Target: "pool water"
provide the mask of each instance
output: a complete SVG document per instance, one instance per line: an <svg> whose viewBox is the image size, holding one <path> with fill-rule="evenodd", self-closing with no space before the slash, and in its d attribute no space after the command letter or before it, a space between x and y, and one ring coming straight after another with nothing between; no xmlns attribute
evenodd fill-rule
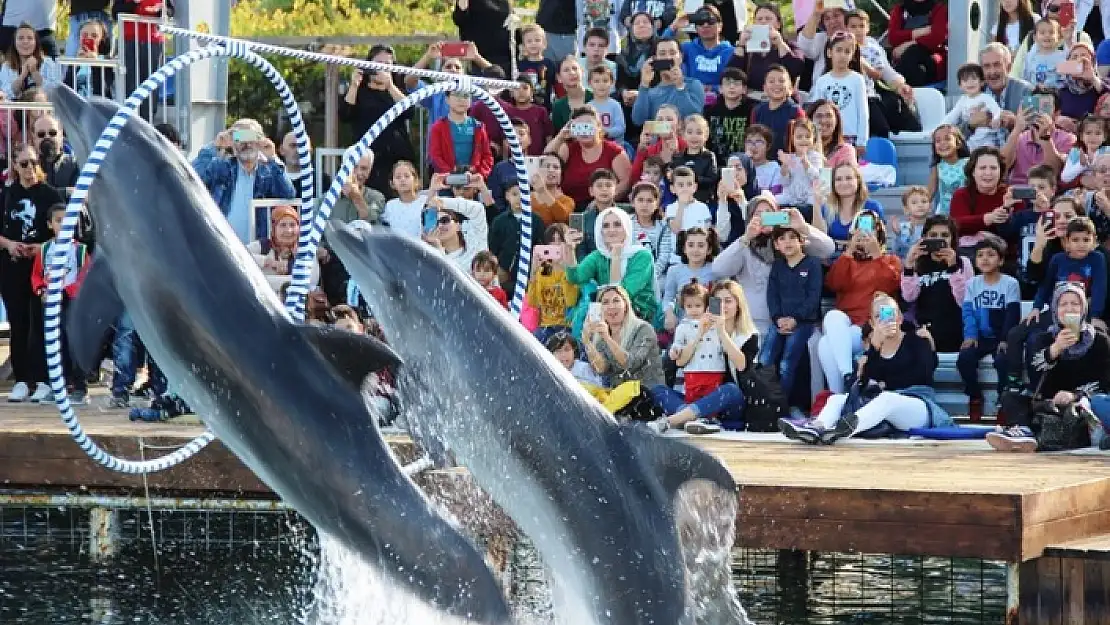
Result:
<svg viewBox="0 0 1110 625"><path fill-rule="evenodd" d="M1 508L0 521L0 623L69 624L229 625L331 623L310 610L320 559L319 545L310 526L292 513L185 512L121 510L115 557L99 564L89 556L88 511L74 509ZM973 625L1001 623L1005 609L1005 564L975 560L870 555L824 554L738 549L733 552L733 567L742 602L753 620L760 624L822 625L836 623L914 624L941 623ZM526 583L528 570L516 574L518 594L538 594ZM529 597L521 597L516 605L527 605Z"/></svg>

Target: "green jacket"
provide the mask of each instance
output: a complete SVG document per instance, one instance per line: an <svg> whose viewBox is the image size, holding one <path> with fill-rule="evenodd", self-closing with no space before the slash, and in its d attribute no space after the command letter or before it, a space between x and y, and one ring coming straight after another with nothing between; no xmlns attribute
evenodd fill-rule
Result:
<svg viewBox="0 0 1110 625"><path fill-rule="evenodd" d="M558 133L562 128L568 124L572 113L567 96L554 101L552 105L552 123L555 133ZM592 91L587 88L586 93L585 102L589 102L593 100Z"/></svg>
<svg viewBox="0 0 1110 625"><path fill-rule="evenodd" d="M510 211L506 211L499 214L493 219L488 236L489 249L497 258L500 268L508 273L514 282L507 285L500 285L510 294L515 284L520 246L520 236L521 224L516 215ZM533 247L543 243L544 227L543 222L533 211L532 216L532 233Z"/></svg>
<svg viewBox="0 0 1110 625"><path fill-rule="evenodd" d="M654 277L654 259L649 249L644 248L629 257L620 285L629 293L636 316L650 323L654 321L659 305L655 290ZM566 273L568 280L576 285L583 285L594 279L599 286L610 285L610 259L600 251L594 250L575 267L568 267Z"/></svg>

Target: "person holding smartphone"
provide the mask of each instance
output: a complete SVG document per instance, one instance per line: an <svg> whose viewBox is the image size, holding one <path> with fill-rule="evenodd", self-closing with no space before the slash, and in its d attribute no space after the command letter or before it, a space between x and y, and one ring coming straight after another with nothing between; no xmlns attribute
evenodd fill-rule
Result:
<svg viewBox="0 0 1110 625"><path fill-rule="evenodd" d="M114 71L107 67L84 65L68 66L64 80L66 84L84 97L97 96L111 98L115 77ZM105 22L98 20L90 20L81 24L79 34L79 48L75 55L80 58L95 59L103 59L102 49L110 37Z"/></svg>
<svg viewBox="0 0 1110 625"><path fill-rule="evenodd" d="M641 125L646 121L653 118L663 104L674 104L683 120L690 115L702 113L705 103L705 87L699 80L685 76L682 69L683 55L678 41L672 38L662 38L656 44L652 60L642 67L639 93L631 111L631 117L634 124Z"/></svg>

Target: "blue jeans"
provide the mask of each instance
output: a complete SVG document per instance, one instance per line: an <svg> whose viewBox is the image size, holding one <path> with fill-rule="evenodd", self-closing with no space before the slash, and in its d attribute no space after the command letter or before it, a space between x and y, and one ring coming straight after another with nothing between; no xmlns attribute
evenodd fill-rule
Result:
<svg viewBox="0 0 1110 625"><path fill-rule="evenodd" d="M1110 395L1106 394L1096 394L1090 397L1090 404L1092 412L1097 416L1102 423L1102 430L1092 432L1092 444L1097 446L1110 430Z"/></svg>
<svg viewBox="0 0 1110 625"><path fill-rule="evenodd" d="M665 385L656 385L650 389L653 399L668 415L672 415L687 407L691 407L697 417L706 417L716 414L724 414L731 420L738 420L744 404L743 394L737 385L731 382L726 382L704 397L695 401L691 404L687 405L682 394Z"/></svg>
<svg viewBox="0 0 1110 625"><path fill-rule="evenodd" d="M114 397L128 393L136 381L136 374L140 364L139 355L141 345L130 316L125 311L116 323L115 334L112 344L112 355L115 371L110 389ZM152 391L159 396L167 392L167 382L164 375L153 359L148 356L144 358L148 367L148 383Z"/></svg>
<svg viewBox="0 0 1110 625"><path fill-rule="evenodd" d="M798 322L794 331L789 334L780 334L776 326L772 323L763 338L763 344L759 354L758 361L764 367L774 366L777 370L779 375L781 388L788 397L793 390L796 373L801 360L807 352L807 344L815 328L815 324L811 322Z"/></svg>
<svg viewBox="0 0 1110 625"><path fill-rule="evenodd" d="M965 386L965 391L970 399L982 399L983 393L978 377L978 372L980 360L987 355L992 355L994 364L997 373L999 392L1004 387L1008 368L1004 354L998 354L999 341L994 338L979 338L976 346L960 350L957 361L957 368Z"/></svg>

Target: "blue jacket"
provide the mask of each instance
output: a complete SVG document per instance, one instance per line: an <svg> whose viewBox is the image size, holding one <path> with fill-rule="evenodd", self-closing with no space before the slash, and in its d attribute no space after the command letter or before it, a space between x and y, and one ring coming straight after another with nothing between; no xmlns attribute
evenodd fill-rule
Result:
<svg viewBox="0 0 1110 625"><path fill-rule="evenodd" d="M821 309L820 305L823 281L822 263L814 257L804 256L797 265L791 267L784 258L779 257L773 262L768 279L766 296L770 315L773 322L783 317L793 317L798 323L815 322L820 321Z"/></svg>
<svg viewBox="0 0 1110 625"><path fill-rule="evenodd" d="M225 216L229 214L238 172L239 165L236 158L220 156L213 145L209 144L202 148L193 163L193 167L211 194L213 200ZM253 197L257 199L295 198L294 186L286 174L283 166L279 160L273 159L259 163L256 169ZM268 231L266 212L260 212L255 216L256 224L256 233L263 233Z"/></svg>
<svg viewBox="0 0 1110 625"><path fill-rule="evenodd" d="M716 91L719 87L721 80L721 76L734 54L734 45L724 40L710 50L705 47L700 38L695 37L690 41L685 43L682 47L684 76L688 76L698 80L709 90Z"/></svg>

